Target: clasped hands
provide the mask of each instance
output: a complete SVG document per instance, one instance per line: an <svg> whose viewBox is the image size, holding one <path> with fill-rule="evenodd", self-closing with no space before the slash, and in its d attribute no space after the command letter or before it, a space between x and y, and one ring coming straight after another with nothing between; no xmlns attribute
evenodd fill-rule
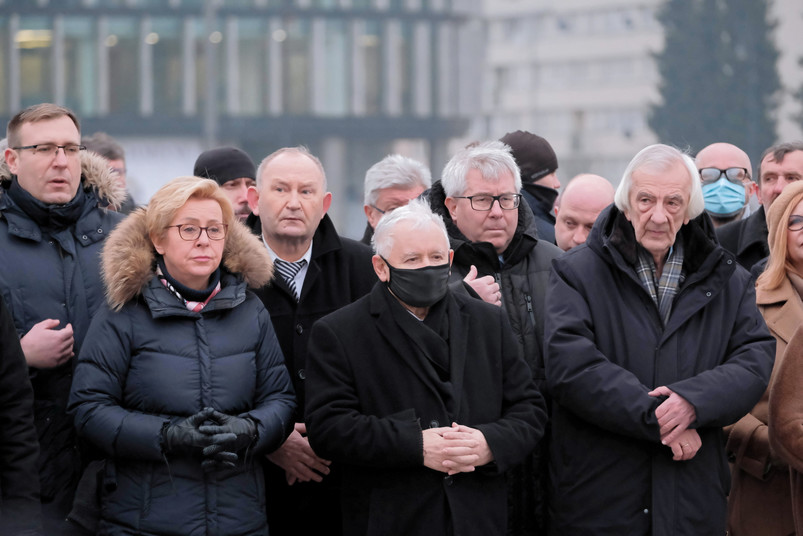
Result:
<svg viewBox="0 0 803 536"><path fill-rule="evenodd" d="M493 461L493 455L483 434L480 430L452 423L451 427L430 428L422 431L424 454L424 465L431 469L452 475L462 472L472 472L478 467L485 465Z"/></svg>
<svg viewBox="0 0 803 536"><path fill-rule="evenodd" d="M692 404L666 386L660 386L647 394L655 397L664 396L668 397L655 410L656 415L660 429L661 443L670 447L675 461L683 461L692 459L701 447L701 440L696 430L688 428L696 419L696 410Z"/></svg>
<svg viewBox="0 0 803 536"><path fill-rule="evenodd" d="M166 426L163 431L163 442L166 452L187 452L200 449L203 456L202 466L205 471L234 467L238 459L237 452L250 446L256 438L256 426L252 420L224 414L212 408L205 408L198 413Z"/></svg>

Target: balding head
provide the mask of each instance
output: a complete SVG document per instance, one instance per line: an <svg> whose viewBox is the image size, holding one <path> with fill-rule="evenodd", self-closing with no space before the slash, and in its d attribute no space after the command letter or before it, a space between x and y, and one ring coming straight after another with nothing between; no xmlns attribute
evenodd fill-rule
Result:
<svg viewBox="0 0 803 536"><path fill-rule="evenodd" d="M559 200L559 205L555 207L556 216L555 231L556 243L562 250L566 251L580 244L584 243L600 212L614 201L614 188L608 180L600 176L591 174L581 174L573 178L566 187Z"/></svg>
<svg viewBox="0 0 803 536"><path fill-rule="evenodd" d="M695 164L700 171L706 210L716 226L732 221L741 217L747 202L755 186L751 179L752 175L752 169L749 157L743 150L729 143L714 143L700 150L695 159ZM737 169L724 175L724 170L735 168Z"/></svg>
<svg viewBox="0 0 803 536"><path fill-rule="evenodd" d="M714 143L699 151L695 159L696 164L698 169L711 168L726 169L732 167L740 167L746 169L749 177L752 177L752 168L750 159L746 152L734 145L727 143Z"/></svg>

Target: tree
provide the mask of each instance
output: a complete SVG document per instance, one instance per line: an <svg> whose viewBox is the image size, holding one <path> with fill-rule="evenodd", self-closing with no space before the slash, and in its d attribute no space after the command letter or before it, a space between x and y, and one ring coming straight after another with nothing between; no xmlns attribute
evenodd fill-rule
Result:
<svg viewBox="0 0 803 536"><path fill-rule="evenodd" d="M665 29L665 48L655 56L661 79L659 90L663 101L651 107L649 125L662 142L680 147L689 146L695 153L706 145L716 142L729 142L745 150L755 164L763 150L776 142L775 114L781 87L777 70L778 52L771 37L775 24L768 20L768 0L667 0L658 12L658 19Z"/></svg>

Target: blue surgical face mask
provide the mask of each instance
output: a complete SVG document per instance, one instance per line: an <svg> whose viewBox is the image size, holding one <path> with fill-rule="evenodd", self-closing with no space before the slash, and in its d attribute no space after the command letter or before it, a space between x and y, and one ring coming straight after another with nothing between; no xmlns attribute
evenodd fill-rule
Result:
<svg viewBox="0 0 803 536"><path fill-rule="evenodd" d="M702 188L706 210L712 215L726 217L734 214L743 208L745 204L745 188L743 184L739 183L735 183L724 177L713 183L704 184Z"/></svg>

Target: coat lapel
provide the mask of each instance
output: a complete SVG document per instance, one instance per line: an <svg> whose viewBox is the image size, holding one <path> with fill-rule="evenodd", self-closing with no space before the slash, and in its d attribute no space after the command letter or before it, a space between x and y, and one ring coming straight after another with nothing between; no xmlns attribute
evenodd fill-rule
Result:
<svg viewBox="0 0 803 536"><path fill-rule="evenodd" d="M785 279L779 288L771 290L765 290L760 287L757 288L757 303L769 329L787 344L800 325L799 319L803 317L803 303L789 280Z"/></svg>
<svg viewBox="0 0 803 536"><path fill-rule="evenodd" d="M456 418L460 418L460 413L463 390L463 385L467 355L467 334L464 326L470 326L470 319L468 315L453 297L448 292L446 297L448 301L450 356L450 369L454 400L454 413Z"/></svg>

